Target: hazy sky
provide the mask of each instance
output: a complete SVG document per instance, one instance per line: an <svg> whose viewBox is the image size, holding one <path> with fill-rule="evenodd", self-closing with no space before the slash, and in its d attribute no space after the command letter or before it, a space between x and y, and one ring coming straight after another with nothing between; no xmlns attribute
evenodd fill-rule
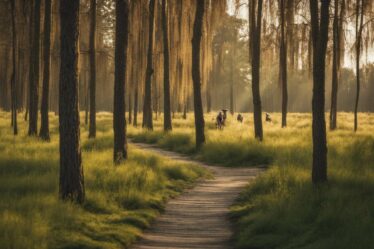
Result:
<svg viewBox="0 0 374 249"><path fill-rule="evenodd" d="M350 51L353 45L355 32L355 28L352 24L346 28L346 40L349 41L347 45L344 63L344 67L356 68L355 67L355 57ZM368 51L368 52L367 56L365 51L363 51L362 56L361 63L365 64L368 63L373 63L374 61L374 47L372 46L371 46ZM238 15L238 17L248 20L248 8L247 4L248 0L242 0L243 4L240 9ZM230 15L234 15L235 11L234 0L227 0L228 5L228 9L227 11Z"/></svg>

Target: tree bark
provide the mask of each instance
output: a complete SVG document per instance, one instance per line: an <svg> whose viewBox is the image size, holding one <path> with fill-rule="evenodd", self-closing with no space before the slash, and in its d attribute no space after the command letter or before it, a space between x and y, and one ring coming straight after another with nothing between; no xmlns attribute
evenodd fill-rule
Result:
<svg viewBox="0 0 374 249"><path fill-rule="evenodd" d="M49 111L49 92L50 70L50 64L51 30L51 22L52 0L45 0L45 5L44 28L44 49L43 56L44 54L43 63L44 63L43 70L43 88L42 93L41 116L41 127L39 135L42 139L48 141L50 140L49 127L49 119L48 115Z"/></svg>
<svg viewBox="0 0 374 249"><path fill-rule="evenodd" d="M133 126L136 127L137 127L138 123L138 117L137 119L138 113L138 100L139 96L138 91L138 86L137 84L133 87L135 87L134 98L134 109Z"/></svg>
<svg viewBox="0 0 374 249"><path fill-rule="evenodd" d="M125 108L125 101L126 67L127 53L129 25L128 9L127 0L116 0L116 19L115 52L115 63L114 102L113 124L114 132L114 163L119 164L127 159L126 125Z"/></svg>
<svg viewBox="0 0 374 249"><path fill-rule="evenodd" d="M40 46L40 20L41 4L41 0L35 0L34 9L34 16L33 38L31 54L32 61L31 65L32 74L29 89L29 128L28 135L33 136L37 135L38 108L38 99L39 77L39 68Z"/></svg>
<svg viewBox="0 0 374 249"><path fill-rule="evenodd" d="M205 124L204 120L201 91L200 58L203 20L204 16L205 9L204 8L205 4L205 0L196 0L196 11L193 29L192 48L192 74L193 82L194 104L195 128L196 144L196 148L200 149L205 142L205 137L204 128Z"/></svg>
<svg viewBox="0 0 374 249"><path fill-rule="evenodd" d="M313 157L312 180L314 184L322 183L327 181L327 146L326 131L325 114L324 110L325 106L325 67L329 22L329 10L330 0L321 0L321 13L319 18L318 9L318 1L310 0L310 8L312 32L313 48L313 88L312 111L312 115L313 119L312 124L313 148Z"/></svg>
<svg viewBox="0 0 374 249"><path fill-rule="evenodd" d="M146 70L145 85L144 103L143 110L143 122L142 127L148 129L153 130L152 109L152 83L151 79L153 74L153 46L154 23L155 9L155 0L150 0L149 5L149 34L148 39L149 39L148 43L147 62Z"/></svg>
<svg viewBox="0 0 374 249"><path fill-rule="evenodd" d="M83 202L85 198L84 180L81 153L80 144L80 140L78 94L78 77L79 43L79 1L61 0L60 4L61 30L60 46L61 44L60 55L61 60L60 71L59 102L60 157L60 198L64 200L68 200L79 203Z"/></svg>
<svg viewBox="0 0 374 249"><path fill-rule="evenodd" d="M341 30L339 26L340 21L339 20L339 0L334 0L335 6L333 24L333 54L332 77L331 99L330 118L330 130L335 130L337 126L337 105L338 87L339 82L340 60L340 52L341 36L340 34ZM344 0L342 2L342 9L344 4Z"/></svg>
<svg viewBox="0 0 374 249"><path fill-rule="evenodd" d="M260 61L261 39L261 33L262 11L263 0L258 0L257 9L257 22L256 19L256 4L252 3L252 11L251 20L252 34L251 32L252 48L252 82L253 105L254 111L254 122L255 138L262 142L263 138L262 115L261 99L260 92Z"/></svg>
<svg viewBox="0 0 374 249"><path fill-rule="evenodd" d="M16 19L16 1L14 0L10 0L11 5L12 19L12 65L11 88L11 106L12 122L13 134L16 135L18 134L17 117L17 95L16 91L17 87L16 79L17 71L16 52L17 42Z"/></svg>
<svg viewBox="0 0 374 249"><path fill-rule="evenodd" d="M29 84L26 84L26 95L25 93L26 105L24 118L24 122L28 120L29 109L30 99L30 87L34 77L33 60L33 39L34 15L34 9L35 1L31 1L30 13L29 26L29 65L28 63L29 69L29 73L28 78Z"/></svg>
<svg viewBox="0 0 374 249"><path fill-rule="evenodd" d="M281 29L280 48L280 52L279 71L281 83L282 93L282 128L286 127L287 125L287 117L288 95L288 91L287 87L288 83L287 74L287 42L285 34L285 0L280 0L280 17Z"/></svg>
<svg viewBox="0 0 374 249"><path fill-rule="evenodd" d="M362 33L363 27L364 5L364 0L358 0L356 4L356 94L354 112L354 131L356 132L358 128L358 109L360 93L360 84L361 86L360 77L360 57L361 53Z"/></svg>
<svg viewBox="0 0 374 249"><path fill-rule="evenodd" d="M170 67L169 56L170 58L169 51L169 42L168 25L166 5L166 0L162 0L162 21L163 33L164 55L164 131L168 131L172 130L171 112L170 101L170 78L169 73Z"/></svg>
<svg viewBox="0 0 374 249"><path fill-rule="evenodd" d="M90 96L89 129L89 138L96 138L96 11L97 7L96 0L91 0L90 5L90 30L89 43L90 49L89 47L90 65Z"/></svg>

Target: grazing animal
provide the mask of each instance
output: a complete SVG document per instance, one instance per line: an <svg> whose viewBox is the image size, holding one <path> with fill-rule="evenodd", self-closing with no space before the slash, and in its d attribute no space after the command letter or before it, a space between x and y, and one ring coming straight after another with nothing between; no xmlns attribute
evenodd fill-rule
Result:
<svg viewBox="0 0 374 249"><path fill-rule="evenodd" d="M272 121L271 117L269 113L266 113L266 122L272 122Z"/></svg>
<svg viewBox="0 0 374 249"><path fill-rule="evenodd" d="M237 117L237 121L241 123L242 123L244 118L243 117L241 114L238 114Z"/></svg>
<svg viewBox="0 0 374 249"><path fill-rule="evenodd" d="M219 113L216 118L216 128L221 130L223 128L224 124L224 116L221 111L220 113L219 111Z"/></svg>
<svg viewBox="0 0 374 249"><path fill-rule="evenodd" d="M227 111L229 110L225 109L222 109L223 115L223 125L225 125L225 122L227 118Z"/></svg>

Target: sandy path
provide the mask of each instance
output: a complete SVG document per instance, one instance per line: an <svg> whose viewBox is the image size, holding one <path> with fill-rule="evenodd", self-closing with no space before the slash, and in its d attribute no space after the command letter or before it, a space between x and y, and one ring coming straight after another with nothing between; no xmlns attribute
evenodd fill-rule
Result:
<svg viewBox="0 0 374 249"><path fill-rule="evenodd" d="M263 170L259 168L229 168L210 166L173 152L166 151L155 147L151 145L141 144L135 144L135 146L175 160L195 163L212 171L215 179L201 181L193 188L185 192L177 198L170 201L166 206L165 212L157 219L150 229L145 232L142 237L133 247L133 249L216 249L229 249L233 248L231 241L233 232L228 218L229 208L243 188Z"/></svg>

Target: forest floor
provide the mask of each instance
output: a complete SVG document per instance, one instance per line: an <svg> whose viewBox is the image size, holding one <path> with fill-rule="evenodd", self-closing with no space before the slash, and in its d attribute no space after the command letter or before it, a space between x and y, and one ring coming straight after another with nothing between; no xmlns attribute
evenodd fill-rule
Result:
<svg viewBox="0 0 374 249"><path fill-rule="evenodd" d="M24 115L19 115L19 136L13 137L10 125L10 113L0 112L0 249L48 249L52 248L67 249L113 249L128 248L164 209L166 203L187 189L193 187L199 179L210 177L210 172L192 163L175 161L129 145L129 158L124 164L117 167L112 164L113 146L112 116L108 114L99 114L97 118L97 139L88 140L88 130L86 125L81 124L81 139L86 195L86 200L83 206L58 201L59 158L58 139L58 125L57 118L54 114L50 114L51 143L44 142L35 137L31 138L27 136L27 123L22 119Z"/></svg>
<svg viewBox="0 0 374 249"><path fill-rule="evenodd" d="M338 113L338 130L328 133L328 171L329 183L317 188L311 184L311 162L312 154L311 131L311 114L289 113L288 128L280 128L281 114L272 114L273 122L264 124L264 140L261 144L253 138L252 114L244 114L245 122L240 124L230 115L224 130L216 130L214 123L215 113L205 115L207 142L200 151L195 151L193 114L189 113L187 120L182 119L181 114L176 114L173 120L173 132L162 132L162 116L154 121L154 131L148 131L128 125L128 135L135 142L148 143L166 150L177 152L207 164L227 166L227 176L233 168L245 166L250 172L258 165L268 165L268 169L245 187L230 209L234 232L233 247L241 249L247 248L270 249L353 249L368 249L374 245L374 135L374 114L359 113L359 131L353 133L353 115L349 113ZM127 248L142 234L163 211L167 202L173 207L173 198L211 176L208 171L198 165L161 156L156 153L129 145L129 160L119 167L114 167L112 160L113 134L112 129L112 114L100 112L97 116L97 138L88 140L88 126L81 124L81 136L87 201L82 207L58 200L58 174L59 170L58 127L57 116L50 114L51 143L27 136L27 124L19 114L19 135L15 138L10 130L10 114L0 111L0 248L35 249L57 248L64 249L108 249ZM184 201L182 197L174 201Z"/></svg>
<svg viewBox="0 0 374 249"><path fill-rule="evenodd" d="M260 143L254 139L253 131L252 114L244 114L245 123L238 123L235 116L228 115L227 126L222 130L216 130L214 123L216 113L205 114L207 142L200 151L195 151L193 114L191 112L185 121L179 113L173 120L173 131L168 133L162 132L162 116L154 123L155 131L146 131L139 128L129 127L128 132L133 141L153 144L164 149L179 152L206 163L231 167L265 165L269 165L268 169L249 184L231 208L231 216L234 222L234 247L241 249L253 248L262 249L329 249L333 248L346 249L363 249L372 248L374 244L374 156L374 114L359 113L359 128L357 132L353 132L353 113L338 113L338 130L327 132L328 140L328 183L315 188L311 182L312 149L311 130L311 114L293 113L288 114L288 127L281 129L281 115L277 113L272 114L272 123L264 122L264 141Z"/></svg>
<svg viewBox="0 0 374 249"><path fill-rule="evenodd" d="M232 169L225 167L210 166L173 152L169 152L146 144L136 144L137 147L153 152L173 160L185 163L195 163L213 173L213 179L206 179L200 182L193 188L172 200L166 205L165 211L147 231L142 235L142 239L134 245L133 249L175 249L179 248L190 249L194 248L207 249L233 249L233 228L229 218L229 209L245 186L263 171L259 168L238 168Z"/></svg>

